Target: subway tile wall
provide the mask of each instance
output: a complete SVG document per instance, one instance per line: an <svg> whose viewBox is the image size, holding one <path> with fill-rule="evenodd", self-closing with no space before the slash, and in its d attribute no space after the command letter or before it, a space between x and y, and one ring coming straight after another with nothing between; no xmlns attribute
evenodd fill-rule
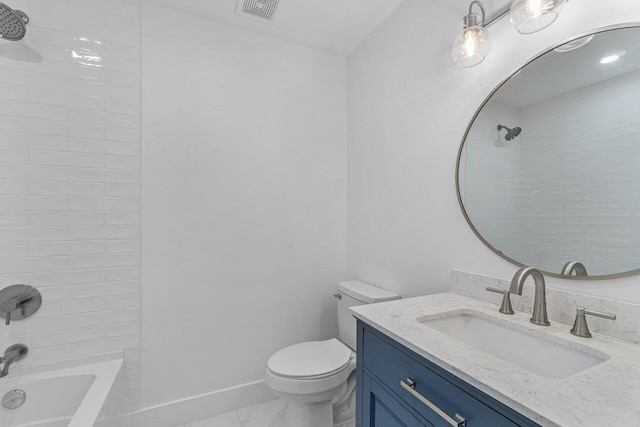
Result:
<svg viewBox="0 0 640 427"><path fill-rule="evenodd" d="M519 126L521 122L520 109L493 101L486 104L479 114L467 138L460 169L461 196L466 210L477 230L496 248L510 254L520 250L520 239L516 238L520 228L518 216L520 212L519 200L521 180L520 173L520 150L519 145L504 139L505 131L500 132L496 129L499 124L509 127Z"/></svg>
<svg viewBox="0 0 640 427"><path fill-rule="evenodd" d="M476 227L493 246L518 261L559 273L566 262L577 261L584 263L591 275L613 274L640 268L640 196L638 190L640 186L640 147L634 137L640 130L639 97L640 73L634 72L519 109L494 102L488 103L475 122L465 147L465 160L461 173L464 190L463 199L467 211ZM497 140L496 123L522 127L522 133L515 141L501 143Z"/></svg>
<svg viewBox="0 0 640 427"><path fill-rule="evenodd" d="M26 38L20 42L0 41L0 287L26 282L40 288L44 301L41 310L31 318L0 327L0 351L17 342L26 343L32 350L23 365L43 363L119 350L125 350L123 380L116 386L122 411L128 412L137 408L139 382L140 292L140 0L10 0L10 7L24 11L31 17Z"/></svg>
<svg viewBox="0 0 640 427"><path fill-rule="evenodd" d="M578 261L584 263L590 274L612 274L640 268L640 168L640 146L636 137L640 131L640 72L634 72L530 106L522 110L524 143L522 147L522 172L529 197L522 200L520 204L522 222L528 225L529 244L522 245L523 257L534 257L559 272L565 262Z"/></svg>

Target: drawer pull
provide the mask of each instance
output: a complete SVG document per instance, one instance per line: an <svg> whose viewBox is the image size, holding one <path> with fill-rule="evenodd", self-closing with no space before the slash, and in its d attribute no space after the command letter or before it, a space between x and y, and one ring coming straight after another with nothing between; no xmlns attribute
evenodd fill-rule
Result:
<svg viewBox="0 0 640 427"><path fill-rule="evenodd" d="M466 427L466 419L456 413L454 418L451 417L426 398L421 394L415 390L415 382L409 378L400 382L402 387L409 392L415 397L436 413L452 426L455 427Z"/></svg>

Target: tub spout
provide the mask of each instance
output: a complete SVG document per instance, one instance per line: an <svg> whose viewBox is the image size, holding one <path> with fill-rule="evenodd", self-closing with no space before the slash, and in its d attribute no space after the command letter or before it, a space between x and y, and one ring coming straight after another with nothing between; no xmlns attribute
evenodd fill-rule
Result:
<svg viewBox="0 0 640 427"><path fill-rule="evenodd" d="M28 347L22 344L18 344L11 346L5 351L4 355L0 357L0 362L2 365L0 372L0 378L6 377L9 373L9 369L11 365L15 362L23 359L28 353Z"/></svg>

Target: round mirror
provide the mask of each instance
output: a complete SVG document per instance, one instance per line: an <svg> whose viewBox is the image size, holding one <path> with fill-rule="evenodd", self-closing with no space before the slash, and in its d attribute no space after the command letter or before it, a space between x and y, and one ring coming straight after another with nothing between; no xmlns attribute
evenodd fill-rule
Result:
<svg viewBox="0 0 640 427"><path fill-rule="evenodd" d="M469 126L459 152L456 178L459 201L468 223L481 240L500 256L518 265L534 266L549 275L584 279L620 277L640 273L640 42L640 27L628 27L594 33L549 50L524 66L498 87L482 105Z"/></svg>

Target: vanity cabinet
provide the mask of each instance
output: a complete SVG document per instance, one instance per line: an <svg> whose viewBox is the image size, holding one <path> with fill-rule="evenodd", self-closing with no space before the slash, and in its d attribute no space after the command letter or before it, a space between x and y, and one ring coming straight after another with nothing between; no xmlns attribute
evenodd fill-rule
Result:
<svg viewBox="0 0 640 427"><path fill-rule="evenodd" d="M357 391L361 392L362 400L366 401L365 406L367 409L363 412L363 416L362 420L358 422L358 426L383 427L424 427L432 425L423 422L417 414L404 406L382 386L374 379L364 372L361 383L362 387Z"/></svg>
<svg viewBox="0 0 640 427"><path fill-rule="evenodd" d="M484 427L539 426L537 424L475 388L364 323L358 320L357 393L357 427L420 427L424 426L445 427L453 426Z"/></svg>

